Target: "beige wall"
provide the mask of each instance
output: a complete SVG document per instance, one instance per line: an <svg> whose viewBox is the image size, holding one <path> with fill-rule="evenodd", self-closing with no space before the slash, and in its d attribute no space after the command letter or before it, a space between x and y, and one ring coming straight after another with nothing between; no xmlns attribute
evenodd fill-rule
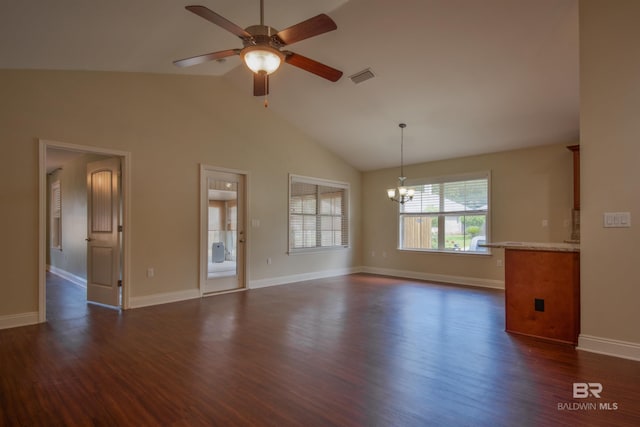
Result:
<svg viewBox="0 0 640 427"><path fill-rule="evenodd" d="M576 141L568 141L562 144L433 162L405 167L405 175L410 179L437 176L452 175L491 170L491 237L494 242L507 240L549 242L561 242L571 237L570 223L572 204L572 153L565 148ZM363 233L363 264L374 271L391 273L395 271L421 273L427 278L439 278L464 283L503 287L504 269L497 266L497 260L503 258L503 250L494 248L492 256L402 251L397 250L398 234L397 215L398 205L388 200L385 189L396 185L399 168L395 168L363 173ZM542 220L548 220L548 226L543 227Z"/></svg>
<svg viewBox="0 0 640 427"><path fill-rule="evenodd" d="M249 171L249 219L260 219L260 227L248 229L249 281L274 280L286 276L351 268L359 265L360 217L360 173L263 107L260 101L237 91L222 79L213 77L117 73L51 71L5 71L0 71L0 143L7 160L0 174L1 220L8 226L4 238L7 243L0 248L3 276L0 286L0 316L37 311L38 291L38 138L131 152L132 161L131 278L131 297L197 289L199 253L199 163ZM322 254L287 256L287 182L288 172L350 182L352 194L352 249ZM155 278L146 278L147 267L155 267Z"/></svg>
<svg viewBox="0 0 640 427"><path fill-rule="evenodd" d="M640 235L640 136L640 51L637 44L640 39L640 2L636 0L580 0L580 43L581 117L582 205L581 302L582 318L581 345L594 347L599 342L585 342L584 338L594 337L635 343L635 357L640 358L640 279L638 274ZM632 228L603 229L603 212L632 212Z"/></svg>

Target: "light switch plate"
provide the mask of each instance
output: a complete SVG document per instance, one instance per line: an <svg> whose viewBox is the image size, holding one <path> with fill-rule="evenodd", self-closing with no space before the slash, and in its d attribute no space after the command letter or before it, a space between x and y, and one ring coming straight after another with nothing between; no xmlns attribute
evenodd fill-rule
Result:
<svg viewBox="0 0 640 427"><path fill-rule="evenodd" d="M631 219L630 212L605 212L603 219L603 228L626 228L631 227Z"/></svg>

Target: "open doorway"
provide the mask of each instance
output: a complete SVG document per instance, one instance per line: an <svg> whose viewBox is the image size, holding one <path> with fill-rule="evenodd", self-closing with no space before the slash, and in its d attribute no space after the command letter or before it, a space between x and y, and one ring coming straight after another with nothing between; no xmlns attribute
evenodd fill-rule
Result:
<svg viewBox="0 0 640 427"><path fill-rule="evenodd" d="M40 240L39 273L39 322L47 321L47 303L59 305L51 313L59 318L65 316L64 310L77 311L89 301L97 302L120 308L128 308L128 230L124 225L128 223L129 195L128 169L130 162L130 154L126 152L40 140L40 219L39 236ZM116 236L116 243L111 242L106 247L99 238L108 229L111 236ZM107 190L92 197L96 182ZM102 221L98 225L98 234L93 233L92 218ZM95 213L97 207L111 214L109 223L101 212ZM100 166L109 161L112 169L101 168L95 175L96 165ZM47 293L47 280L55 289L49 299ZM106 284L114 297L108 299L102 298L105 294ZM84 301L75 301L79 296Z"/></svg>

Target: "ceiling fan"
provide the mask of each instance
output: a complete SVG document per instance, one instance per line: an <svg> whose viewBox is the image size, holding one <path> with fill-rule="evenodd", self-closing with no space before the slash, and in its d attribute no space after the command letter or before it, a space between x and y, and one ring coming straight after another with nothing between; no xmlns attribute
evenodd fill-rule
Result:
<svg viewBox="0 0 640 427"><path fill-rule="evenodd" d="M246 65L254 72L254 96L266 96L269 92L269 75L278 69L282 61L324 78L333 82L339 80L343 73L338 70L301 55L282 49L288 45L337 29L335 22L325 14L320 14L311 18L280 31L264 24L264 1L260 0L260 24L250 26L244 29L204 6L192 5L184 7L189 11L217 25L239 37L243 43L243 48L229 49L182 59L173 62L176 66L185 67L240 54Z"/></svg>

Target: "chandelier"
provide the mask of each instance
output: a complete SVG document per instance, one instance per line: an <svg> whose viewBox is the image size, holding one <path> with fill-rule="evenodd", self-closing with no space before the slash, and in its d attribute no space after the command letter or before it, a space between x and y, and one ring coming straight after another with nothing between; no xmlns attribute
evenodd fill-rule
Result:
<svg viewBox="0 0 640 427"><path fill-rule="evenodd" d="M389 199L403 205L407 201L412 200L414 195L414 189L408 188L404 185L406 178L404 175L403 166L403 149L404 129L408 126L404 123L400 123L399 126L401 130L401 145L400 168L400 175L398 178L399 185L395 188L387 189L387 194Z"/></svg>

